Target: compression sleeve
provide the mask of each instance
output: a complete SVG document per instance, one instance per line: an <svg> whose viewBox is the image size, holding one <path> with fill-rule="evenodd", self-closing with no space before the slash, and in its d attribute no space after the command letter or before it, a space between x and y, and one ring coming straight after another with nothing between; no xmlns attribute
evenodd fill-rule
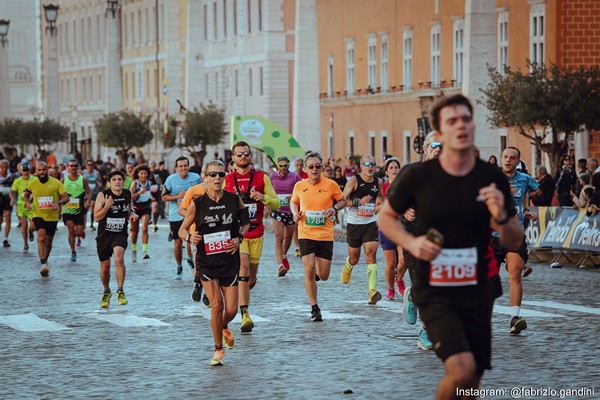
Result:
<svg viewBox="0 0 600 400"><path fill-rule="evenodd" d="M267 205L271 210L278 210L280 206L280 200L275 192L270 179L265 173L264 178L264 199L263 204Z"/></svg>

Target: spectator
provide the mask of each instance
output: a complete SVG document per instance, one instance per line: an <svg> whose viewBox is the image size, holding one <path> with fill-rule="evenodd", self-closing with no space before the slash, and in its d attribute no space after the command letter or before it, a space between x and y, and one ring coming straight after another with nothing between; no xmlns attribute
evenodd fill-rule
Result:
<svg viewBox="0 0 600 400"><path fill-rule="evenodd" d="M488 160L488 163L492 165L498 166L498 164L497 157L495 155L491 155Z"/></svg>
<svg viewBox="0 0 600 400"><path fill-rule="evenodd" d="M577 182L577 178L572 164L571 163L572 159L570 155L566 154L561 158L561 165L557 172L555 177L556 185L556 191L559 203L561 207L572 207L571 192L575 190L575 186Z"/></svg>
<svg viewBox="0 0 600 400"><path fill-rule="evenodd" d="M49 150L46 157L46 162L48 167L50 167L56 165L57 165L57 160L52 150Z"/></svg>
<svg viewBox="0 0 600 400"><path fill-rule="evenodd" d="M587 210L587 215L590 216L597 213L600 208L600 173L595 173L592 177L592 183L594 191L588 203Z"/></svg>
<svg viewBox="0 0 600 400"><path fill-rule="evenodd" d="M337 183L340 188L341 191L343 192L345 186L347 182L347 180L345 176L343 176L341 167L337 166L336 166L334 170L334 176L333 180Z"/></svg>
<svg viewBox="0 0 600 400"><path fill-rule="evenodd" d="M572 197L573 207L576 209L582 208L586 208L594 192L594 188L591 184L591 176L588 172L584 172L579 175L578 182L582 188L578 197L574 192L571 193Z"/></svg>
<svg viewBox="0 0 600 400"><path fill-rule="evenodd" d="M358 173L359 171L358 166L357 166L352 154L348 154L346 157L346 161L344 169L344 177L347 178L352 177Z"/></svg>
<svg viewBox="0 0 600 400"><path fill-rule="evenodd" d="M595 173L596 173L600 172L598 161L596 158L589 158L587 163L588 169L592 175Z"/></svg>
<svg viewBox="0 0 600 400"><path fill-rule="evenodd" d="M589 173L587 166L587 160L583 158L582 158L578 160L577 165L577 176L578 178L582 175L582 174L587 173L593 174L593 172ZM575 188L575 195L578 196L580 195L582 188L581 184L579 179L577 179L577 180Z"/></svg>
<svg viewBox="0 0 600 400"><path fill-rule="evenodd" d="M552 200L554 194L555 186L555 182L552 176L548 174L545 166L540 165L536 167L536 177L539 184L540 194L536 196L530 196L534 206L551 206Z"/></svg>

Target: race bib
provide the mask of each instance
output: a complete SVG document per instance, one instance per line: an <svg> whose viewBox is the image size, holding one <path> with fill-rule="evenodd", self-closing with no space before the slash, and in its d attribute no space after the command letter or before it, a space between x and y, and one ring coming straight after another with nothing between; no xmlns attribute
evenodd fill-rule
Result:
<svg viewBox="0 0 600 400"><path fill-rule="evenodd" d="M88 181L88 185L91 191L94 191L95 190L97 185L95 184L97 183L89 183Z"/></svg>
<svg viewBox="0 0 600 400"><path fill-rule="evenodd" d="M204 234L203 237L204 246L206 255L210 255L222 253L226 251L225 247L231 242L231 236L230 231L225 231L208 234Z"/></svg>
<svg viewBox="0 0 600 400"><path fill-rule="evenodd" d="M124 218L112 218L108 217L106 220L106 231L115 232L122 232L124 228L126 219Z"/></svg>
<svg viewBox="0 0 600 400"><path fill-rule="evenodd" d="M66 205L67 208L79 208L80 206L80 199L78 198L70 198Z"/></svg>
<svg viewBox="0 0 600 400"><path fill-rule="evenodd" d="M250 220L254 220L256 219L257 211L257 204L255 203L250 203L248 204L244 204L248 209L249 214L249 218Z"/></svg>
<svg viewBox="0 0 600 400"><path fill-rule="evenodd" d="M478 276L477 249L474 247L462 249L443 249L436 259L431 262L429 282L430 286L459 286L476 285Z"/></svg>
<svg viewBox="0 0 600 400"><path fill-rule="evenodd" d="M368 204L359 205L358 208L357 215L360 217L366 217L364 218L373 217L375 214L375 203L366 203Z"/></svg>
<svg viewBox="0 0 600 400"><path fill-rule="evenodd" d="M316 211L306 210L305 213L305 221L306 225L311 226L325 226L325 211Z"/></svg>
<svg viewBox="0 0 600 400"><path fill-rule="evenodd" d="M53 197L51 196L46 196L42 197L38 197L37 202L38 200L38 209L42 210L45 209L52 209Z"/></svg>
<svg viewBox="0 0 600 400"><path fill-rule="evenodd" d="M150 186L150 192L153 193L154 193L158 192L159 188L159 185L155 184Z"/></svg>
<svg viewBox="0 0 600 400"><path fill-rule="evenodd" d="M10 193L11 189L11 187L5 186L0 186L0 193L3 193L1 194L6 195Z"/></svg>
<svg viewBox="0 0 600 400"><path fill-rule="evenodd" d="M279 198L280 202L280 206L289 206L290 202L291 195L289 194L278 194L277 197Z"/></svg>

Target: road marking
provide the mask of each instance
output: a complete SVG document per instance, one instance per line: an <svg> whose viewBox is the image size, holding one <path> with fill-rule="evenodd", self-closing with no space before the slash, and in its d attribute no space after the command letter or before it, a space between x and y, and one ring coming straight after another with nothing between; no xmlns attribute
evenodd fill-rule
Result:
<svg viewBox="0 0 600 400"><path fill-rule="evenodd" d="M34 314L30 313L28 314L5 316L0 316L0 323L8 326L14 329L24 332L53 331L57 331L72 330L69 327L55 322L40 318Z"/></svg>
<svg viewBox="0 0 600 400"><path fill-rule="evenodd" d="M546 318L567 317L563 315L548 313L527 309L521 309L520 315L523 317L535 317ZM494 305L494 313L498 313L507 315L511 315L511 307L507 306Z"/></svg>
<svg viewBox="0 0 600 400"><path fill-rule="evenodd" d="M580 312L581 313L585 313L597 315L600 315L600 308L595 308L576 305L571 304L559 303L547 301L523 301L523 304L534 306L563 310Z"/></svg>
<svg viewBox="0 0 600 400"><path fill-rule="evenodd" d="M206 319L211 320L211 308L205 307L202 303L197 305L183 306L183 314L186 316L199 316ZM250 313L251 319L255 322L269 322L272 320L252 313ZM235 318L230 322L235 323L241 323L241 317L238 313Z"/></svg>
<svg viewBox="0 0 600 400"><path fill-rule="evenodd" d="M127 314L89 314L88 317L104 321L123 327L134 327L157 326L171 326L171 324L163 322L157 319L153 318L140 317L135 315Z"/></svg>

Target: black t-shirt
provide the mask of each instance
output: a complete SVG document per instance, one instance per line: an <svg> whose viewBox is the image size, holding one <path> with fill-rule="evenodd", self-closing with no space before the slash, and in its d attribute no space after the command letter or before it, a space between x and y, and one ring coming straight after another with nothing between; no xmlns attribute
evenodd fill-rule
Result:
<svg viewBox="0 0 600 400"><path fill-rule="evenodd" d="M226 277L238 274L240 262L239 250L233 254L220 252L226 240L238 237L240 229L240 197L236 194L224 191L222 198L217 203L206 194L200 196L194 199L196 210L195 220L196 231L202 235L203 239L197 247L197 267L200 272L210 277Z"/></svg>
<svg viewBox="0 0 600 400"><path fill-rule="evenodd" d="M99 236L105 233L116 234L122 233L127 234L128 221L131 205L131 193L128 189L123 189L121 194L119 195L114 194L110 188L102 192L106 198L108 196L113 197L114 203L104 217L98 223L98 236Z"/></svg>
<svg viewBox="0 0 600 400"><path fill-rule="evenodd" d="M486 254L490 238L490 215L485 203L477 200L479 189L493 182L505 195L505 206L509 216L516 215L506 176L497 168L477 158L474 168L467 175L460 177L451 176L442 169L438 159L430 161L403 169L393 182L388 190L387 195L390 205L398 214L402 214L410 207L414 207L416 214L415 237L425 234L429 228L436 228L444 237L444 249L476 249L477 275L477 284L465 286L430 286L430 263L419 260L416 267L416 280L413 284L418 301L426 301L430 295L439 294L445 296L468 296L480 294L481 284L487 281L488 268L486 261Z"/></svg>

